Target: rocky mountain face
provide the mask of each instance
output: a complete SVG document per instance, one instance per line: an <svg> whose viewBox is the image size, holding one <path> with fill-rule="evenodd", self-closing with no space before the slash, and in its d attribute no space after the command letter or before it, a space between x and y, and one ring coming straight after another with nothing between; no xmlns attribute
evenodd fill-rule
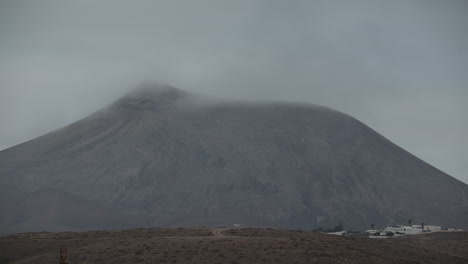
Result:
<svg viewBox="0 0 468 264"><path fill-rule="evenodd" d="M29 204L19 202L37 192L50 188L111 211L106 219L110 224L120 214L128 216L134 226L231 226L235 223L251 226L309 229L336 225L341 219L346 228L365 229L372 223L380 225L406 222L410 217L416 222L468 228L468 186L431 166L405 151L357 120L347 115L324 107L302 104L237 102L209 99L173 88L159 87L138 89L85 119L43 136L0 152L0 209L11 218L11 212ZM19 226L36 221L34 217L19 217L14 224L0 217L0 223ZM82 217L96 218L95 209L83 211ZM64 219L55 225L69 226L69 220ZM68 208L76 206L71 198ZM102 228L87 225L85 229Z"/></svg>

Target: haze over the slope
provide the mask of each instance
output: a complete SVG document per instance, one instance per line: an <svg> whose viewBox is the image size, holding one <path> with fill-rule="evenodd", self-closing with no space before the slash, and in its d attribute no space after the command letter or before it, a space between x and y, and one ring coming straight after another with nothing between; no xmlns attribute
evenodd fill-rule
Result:
<svg viewBox="0 0 468 264"><path fill-rule="evenodd" d="M462 181L468 182L468 121L466 117L468 96L468 22L466 1L291 1L115 1L25 1L0 1L0 149L9 147L77 120L119 97L123 92L143 81L161 81L186 90L224 97L250 99L300 101L325 105L353 115L407 150Z"/></svg>

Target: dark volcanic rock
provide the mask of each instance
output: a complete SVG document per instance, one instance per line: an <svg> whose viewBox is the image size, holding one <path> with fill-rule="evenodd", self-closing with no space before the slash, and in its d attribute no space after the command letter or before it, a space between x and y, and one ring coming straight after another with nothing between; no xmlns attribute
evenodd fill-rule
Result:
<svg viewBox="0 0 468 264"><path fill-rule="evenodd" d="M400 148L354 118L339 112L319 106L278 103L251 103L210 100L169 87L140 89L120 99L110 106L84 119L49 134L0 152L0 187L5 190L16 188L19 193L28 193L47 188L56 188L121 212L156 217L155 225L229 225L236 223L247 225L298 228L309 228L336 225L341 219L346 228L367 228L370 224L405 223L410 217L415 222L467 227L468 219L468 186L431 166Z"/></svg>

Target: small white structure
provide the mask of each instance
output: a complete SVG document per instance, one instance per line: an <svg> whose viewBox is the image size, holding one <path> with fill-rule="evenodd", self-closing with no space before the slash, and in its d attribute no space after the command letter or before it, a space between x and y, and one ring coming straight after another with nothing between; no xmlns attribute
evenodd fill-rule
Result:
<svg viewBox="0 0 468 264"><path fill-rule="evenodd" d="M336 235L342 235L347 234L347 231L339 231L337 232L333 232L327 233L325 234Z"/></svg>
<svg viewBox="0 0 468 264"><path fill-rule="evenodd" d="M381 231L382 230L378 230L370 229L371 230L366 230L365 233L372 235L377 234L375 233L380 233Z"/></svg>
<svg viewBox="0 0 468 264"><path fill-rule="evenodd" d="M439 231L441 230L441 226L431 225L424 225L424 231L433 232Z"/></svg>
<svg viewBox="0 0 468 264"><path fill-rule="evenodd" d="M236 228L240 228L241 226L241 224L233 224L233 227Z"/></svg>

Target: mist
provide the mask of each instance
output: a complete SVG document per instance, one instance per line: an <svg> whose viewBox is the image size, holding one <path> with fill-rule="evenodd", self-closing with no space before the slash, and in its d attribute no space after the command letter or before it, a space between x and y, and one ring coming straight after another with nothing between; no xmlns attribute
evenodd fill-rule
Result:
<svg viewBox="0 0 468 264"><path fill-rule="evenodd" d="M324 105L352 115L408 151L454 177L468 183L468 120L465 116L468 112L468 16L468 1L239 1L48 1L0 1L0 149L8 148L76 121L107 105L143 82L161 82L190 92L237 100L286 101Z"/></svg>

